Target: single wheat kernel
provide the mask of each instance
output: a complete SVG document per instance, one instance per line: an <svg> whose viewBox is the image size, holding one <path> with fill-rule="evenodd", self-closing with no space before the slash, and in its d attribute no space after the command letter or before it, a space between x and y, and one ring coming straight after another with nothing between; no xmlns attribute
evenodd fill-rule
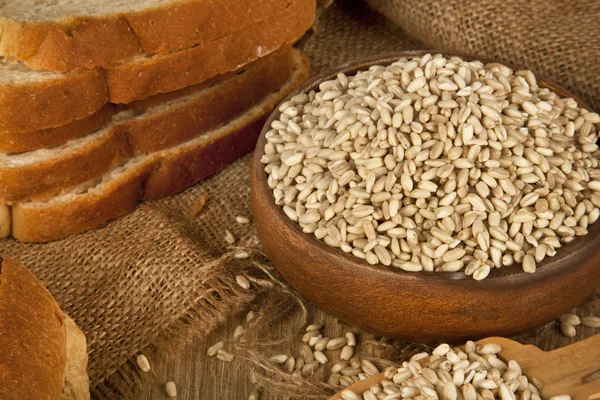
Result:
<svg viewBox="0 0 600 400"><path fill-rule="evenodd" d="M236 221L240 224L248 224L250 222L249 218L248 218L244 216L236 216Z"/></svg>
<svg viewBox="0 0 600 400"><path fill-rule="evenodd" d="M582 325L587 327L594 328L600 328L600 317L590 316L585 316L587 317L582 317L581 320Z"/></svg>
<svg viewBox="0 0 600 400"><path fill-rule="evenodd" d="M145 355L141 354L137 356L136 360L139 367L143 372L148 372L152 369L151 368L149 361Z"/></svg>
<svg viewBox="0 0 600 400"><path fill-rule="evenodd" d="M165 389L168 396L168 397L172 398L176 398L177 396L177 391L176 384L172 381L166 382Z"/></svg>
<svg viewBox="0 0 600 400"><path fill-rule="evenodd" d="M234 235L228 230L225 230L225 241L229 244L234 244L236 240Z"/></svg>
<svg viewBox="0 0 600 400"><path fill-rule="evenodd" d="M246 290L250 288L250 284L249 279L242 275L237 275L235 279L236 279L236 282L241 288Z"/></svg>

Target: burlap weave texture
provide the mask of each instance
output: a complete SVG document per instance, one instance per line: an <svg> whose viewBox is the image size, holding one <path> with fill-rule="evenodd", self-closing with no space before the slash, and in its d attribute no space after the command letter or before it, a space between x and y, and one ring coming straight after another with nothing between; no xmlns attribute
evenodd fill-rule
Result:
<svg viewBox="0 0 600 400"><path fill-rule="evenodd" d="M459 0L365 0L374 8L402 27L407 33L433 48L471 53L527 67L567 88L596 110L600 109L600 25L600 2L592 0L583 1L573 0L524 1L518 0L483 0L479 1Z"/></svg>

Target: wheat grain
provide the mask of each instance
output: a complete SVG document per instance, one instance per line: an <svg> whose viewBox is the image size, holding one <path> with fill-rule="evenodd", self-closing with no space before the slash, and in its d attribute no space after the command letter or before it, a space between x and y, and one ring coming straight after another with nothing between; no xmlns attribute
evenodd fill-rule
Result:
<svg viewBox="0 0 600 400"><path fill-rule="evenodd" d="M228 230L225 230L225 241L229 244L234 244L236 240L234 235Z"/></svg>
<svg viewBox="0 0 600 400"><path fill-rule="evenodd" d="M240 224L248 224L250 221L248 217L242 216L236 216L236 221Z"/></svg>
<svg viewBox="0 0 600 400"><path fill-rule="evenodd" d="M574 326L570 324L565 322L561 322L560 324L560 328L563 334L568 337L575 337L576 335L576 331Z"/></svg>
<svg viewBox="0 0 600 400"><path fill-rule="evenodd" d="M409 271L463 271L475 279L485 279L493 269L525 261L524 270L530 272L562 246L587 233L588 227L600 217L600 171L597 158L598 115L579 108L575 102L559 98L548 90L530 84L536 77L529 71L513 71L505 66L465 61L459 58L447 59L440 55L400 60L389 66L378 66L351 76L341 75L295 102L288 101L280 106L281 119L273 121L267 139L263 161L276 202L290 219L299 223L303 231L373 264L381 264ZM451 264L444 267L413 258L424 253L431 259L444 257L445 264L484 253L491 265ZM429 246L430 236L451 247Z"/></svg>
<svg viewBox="0 0 600 400"><path fill-rule="evenodd" d="M315 351L313 354L314 357L317 362L322 365L326 364L328 362L328 358L325 355L325 354L320 351Z"/></svg>
<svg viewBox="0 0 600 400"><path fill-rule="evenodd" d="M139 368L144 372L148 372L152 369L151 368L149 361L145 355L141 354L137 356L136 360Z"/></svg>
<svg viewBox="0 0 600 400"><path fill-rule="evenodd" d="M219 351L223 349L224 345L224 342L220 341L221 342L218 342L207 350L207 354L209 357L213 357L217 355Z"/></svg>
<svg viewBox="0 0 600 400"><path fill-rule="evenodd" d="M285 364L287 361L289 357L285 354L277 354L279 355L275 355L268 358L269 362L276 364Z"/></svg>
<svg viewBox="0 0 600 400"><path fill-rule="evenodd" d="M349 346L356 346L357 343L356 334L352 332L347 332L345 335L345 336L347 340L346 344Z"/></svg>
<svg viewBox="0 0 600 400"><path fill-rule="evenodd" d="M340 359L343 360L349 360L353 357L354 353L354 348L355 347L346 345L346 346L343 347L340 354Z"/></svg>
<svg viewBox="0 0 600 400"><path fill-rule="evenodd" d="M235 356L232 354L223 350L219 350L216 356L218 360L225 362L231 362L234 360Z"/></svg>
<svg viewBox="0 0 600 400"><path fill-rule="evenodd" d="M177 396L177 391L176 384L172 381L165 383L165 390L169 398L176 398Z"/></svg>
<svg viewBox="0 0 600 400"><path fill-rule="evenodd" d="M347 345L348 339L345 337L339 337L332 339L328 342L326 346L327 350L338 350L342 348Z"/></svg>
<svg viewBox="0 0 600 400"><path fill-rule="evenodd" d="M582 317L581 320L582 325L587 327L594 328L600 328L600 317L590 316L585 316L587 317Z"/></svg>
<svg viewBox="0 0 600 400"><path fill-rule="evenodd" d="M582 321L581 320L577 315L573 314L564 314L559 318L559 322L564 323L570 324L571 325L576 326L580 325Z"/></svg>
<svg viewBox="0 0 600 400"><path fill-rule="evenodd" d="M250 281L245 276L241 275L237 275L235 279L236 279L236 282L241 288L246 290L250 288Z"/></svg>

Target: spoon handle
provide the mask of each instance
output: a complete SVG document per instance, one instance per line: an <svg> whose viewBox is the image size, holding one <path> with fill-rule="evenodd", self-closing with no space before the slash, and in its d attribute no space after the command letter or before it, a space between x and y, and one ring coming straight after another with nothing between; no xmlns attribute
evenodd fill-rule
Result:
<svg viewBox="0 0 600 400"><path fill-rule="evenodd" d="M542 380L545 384L541 392L543 398L548 398L556 395L569 394L573 400L585 400L600 399L600 333L591 337L549 352L545 352L532 345L523 345L509 339L496 337L483 339L477 343L498 343L502 348L500 355L504 360L516 360L521 367L524 374L529 378L537 378Z"/></svg>
<svg viewBox="0 0 600 400"><path fill-rule="evenodd" d="M554 366L555 370L553 375L549 376L547 392L559 390L563 387L567 388L573 400L583 400L600 399L600 333L596 335L564 347L548 352L548 366ZM541 390L544 396L546 390Z"/></svg>

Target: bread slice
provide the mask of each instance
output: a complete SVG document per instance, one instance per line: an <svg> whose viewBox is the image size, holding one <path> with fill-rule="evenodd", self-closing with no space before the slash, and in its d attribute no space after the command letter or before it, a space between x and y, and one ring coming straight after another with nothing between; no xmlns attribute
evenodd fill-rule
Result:
<svg viewBox="0 0 600 400"><path fill-rule="evenodd" d="M117 112L117 107L111 104L107 104L98 111L84 118L59 127L24 133L0 132L0 152L11 153L19 153L44 148L50 148L58 146L66 142L71 139L76 138L95 131L108 124Z"/></svg>
<svg viewBox="0 0 600 400"><path fill-rule="evenodd" d="M177 96L173 94L165 97L173 97L170 101L146 108L139 108L146 104L152 104L159 100L150 100L133 105L132 109L124 111L114 116L112 125L89 135L72 140L54 149L45 149L13 155L0 153L0 181L4 183L0 188L0 199L10 203L27 199L49 197L58 193L62 190L102 175L116 165L133 156L147 154L179 144L226 123L251 108L290 79L296 64L303 56L299 50L288 47L260 60L243 71L206 88L201 84L201 89L186 95L187 89Z"/></svg>
<svg viewBox="0 0 600 400"><path fill-rule="evenodd" d="M61 311L49 292L30 270L15 260L0 254L0 347L2 351L0 358L0 398L16 400L42 399L55 400L89 400L90 396L87 369L88 360L86 338L73 320Z"/></svg>
<svg viewBox="0 0 600 400"><path fill-rule="evenodd" d="M150 57L139 56L130 61L107 68L106 72L110 101L114 103L127 103L158 93L170 92L200 82L224 72L231 71L272 52L284 45L296 42L312 24L315 18L316 10L315 0L294 0L289 6L265 20L217 40L185 50Z"/></svg>
<svg viewBox="0 0 600 400"><path fill-rule="evenodd" d="M0 56L22 60L31 68L62 72L75 69L105 66L131 58L142 53L151 54L171 52L208 42L233 33L265 18L288 6L291 0L154 0L137 1L115 0L99 2L91 0L55 0L47 1L25 0L15 1L5 0L0 2Z"/></svg>
<svg viewBox="0 0 600 400"><path fill-rule="evenodd" d="M108 124L119 109L124 107L108 103L97 112L83 118L55 128L44 129L32 132L17 133L0 131L0 152L11 153L19 153L44 148L50 148L59 146L70 140L92 132ZM269 59L267 56L237 70L216 76L196 85L192 85L176 91L159 94L127 104L126 108L138 110L148 108L193 93L244 72L245 68L252 68L264 59Z"/></svg>
<svg viewBox="0 0 600 400"><path fill-rule="evenodd" d="M108 101L108 89L103 71L99 69L80 71L64 74L42 71L31 71L21 64L15 63L0 63L0 132L14 134L58 127L93 114L105 105Z"/></svg>
<svg viewBox="0 0 600 400"><path fill-rule="evenodd" d="M66 333L63 314L49 292L25 266L5 256L0 256L0 348L2 352L0 358L0 398L20 400L31 399L60 399L66 361Z"/></svg>
<svg viewBox="0 0 600 400"><path fill-rule="evenodd" d="M12 206L12 236L25 242L41 242L55 240L99 226L110 220L130 211L142 200L160 198L177 192L215 173L224 166L252 149L256 141L261 128L269 114L284 97L308 78L309 68L307 59L303 57L297 60L293 75L281 89L265 98L262 102L226 125L174 147L131 159L124 164L112 170L99 179L88 182L66 193L48 200L18 203Z"/></svg>
<svg viewBox="0 0 600 400"><path fill-rule="evenodd" d="M61 74L44 71L31 71L21 64L0 63L0 132L20 133L58 127L86 117L100 109L108 101L115 103L128 103L160 93L175 91L204 81L220 74L235 70L286 45L296 42L312 24L316 11L315 0L293 0L290 4L266 18L233 33L202 44L179 51L157 55L140 55L124 63L91 70L82 70Z"/></svg>
<svg viewBox="0 0 600 400"><path fill-rule="evenodd" d="M118 110L122 110L124 106L119 106L109 103L97 112L84 118L59 127L30 132L19 133L9 132L0 132L0 152L9 153L19 153L39 149L57 147L72 139L86 135L107 125ZM156 95L127 104L126 108L132 110L143 110L194 93L245 72L248 68L255 68L271 56L266 56L238 70L222 74L195 85L190 86L176 91Z"/></svg>

